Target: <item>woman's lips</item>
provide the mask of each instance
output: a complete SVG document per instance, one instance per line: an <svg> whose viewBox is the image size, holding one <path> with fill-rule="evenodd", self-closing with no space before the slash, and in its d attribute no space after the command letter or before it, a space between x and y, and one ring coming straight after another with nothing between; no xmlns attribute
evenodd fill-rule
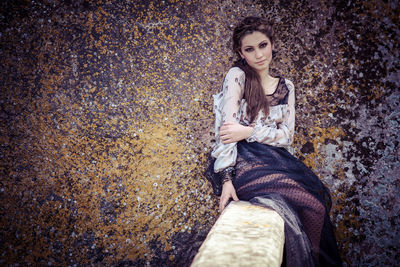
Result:
<svg viewBox="0 0 400 267"><path fill-rule="evenodd" d="M267 61L265 60L261 60L263 61L256 62L256 64L261 65L265 63Z"/></svg>

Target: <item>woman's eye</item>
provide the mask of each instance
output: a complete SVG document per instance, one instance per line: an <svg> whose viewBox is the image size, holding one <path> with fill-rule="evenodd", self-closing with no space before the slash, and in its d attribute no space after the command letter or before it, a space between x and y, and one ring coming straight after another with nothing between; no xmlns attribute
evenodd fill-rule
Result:
<svg viewBox="0 0 400 267"><path fill-rule="evenodd" d="M252 52L253 50L253 48L246 48L245 51L248 52Z"/></svg>
<svg viewBox="0 0 400 267"><path fill-rule="evenodd" d="M268 46L268 43L262 43L261 45L260 43L260 48L264 48Z"/></svg>

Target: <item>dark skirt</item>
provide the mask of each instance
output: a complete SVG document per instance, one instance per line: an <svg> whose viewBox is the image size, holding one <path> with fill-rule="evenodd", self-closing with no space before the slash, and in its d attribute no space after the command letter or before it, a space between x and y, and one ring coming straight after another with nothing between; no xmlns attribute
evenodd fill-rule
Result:
<svg viewBox="0 0 400 267"><path fill-rule="evenodd" d="M239 199L243 200L275 210L285 220L285 255L283 265L292 266L342 266L329 216L331 205L331 199L329 190L309 168L283 148L252 142L241 141L237 143L238 156L235 167L235 173L232 181ZM206 176L212 182L215 193L219 194L219 176L213 172L213 162L212 160Z"/></svg>

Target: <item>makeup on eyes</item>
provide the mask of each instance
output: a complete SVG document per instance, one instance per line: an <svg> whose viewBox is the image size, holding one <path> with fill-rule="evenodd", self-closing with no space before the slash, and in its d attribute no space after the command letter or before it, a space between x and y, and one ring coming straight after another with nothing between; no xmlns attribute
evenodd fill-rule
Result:
<svg viewBox="0 0 400 267"><path fill-rule="evenodd" d="M268 42L266 41L261 42L258 46L258 47L262 49L263 48L267 47L268 46ZM246 48L245 46L244 51L249 52L255 51L253 50L255 49L251 46L247 47Z"/></svg>

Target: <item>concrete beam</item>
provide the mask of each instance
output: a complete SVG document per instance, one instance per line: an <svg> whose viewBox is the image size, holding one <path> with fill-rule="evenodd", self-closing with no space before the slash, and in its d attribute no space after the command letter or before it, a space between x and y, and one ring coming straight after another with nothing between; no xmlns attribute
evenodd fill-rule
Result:
<svg viewBox="0 0 400 267"><path fill-rule="evenodd" d="M242 201L235 202L233 200L224 210L210 231L194 259L190 267L233 266L281 266L283 254L284 240L284 221L275 211L265 208L253 205L248 202Z"/></svg>

